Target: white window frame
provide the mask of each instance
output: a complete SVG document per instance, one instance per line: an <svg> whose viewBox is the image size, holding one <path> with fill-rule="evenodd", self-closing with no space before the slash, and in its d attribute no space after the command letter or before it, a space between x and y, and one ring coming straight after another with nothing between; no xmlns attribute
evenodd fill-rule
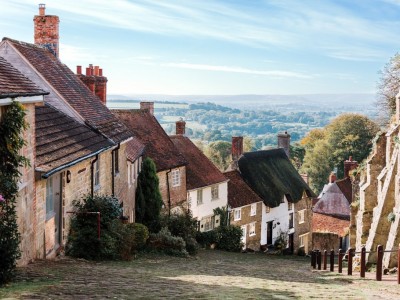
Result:
<svg viewBox="0 0 400 300"><path fill-rule="evenodd" d="M234 221L242 220L241 219L241 208L237 208L239 209L235 209L234 212Z"/></svg>
<svg viewBox="0 0 400 300"><path fill-rule="evenodd" d="M215 185L211 186L211 200L215 200L219 199L219 185Z"/></svg>
<svg viewBox="0 0 400 300"><path fill-rule="evenodd" d="M93 170L93 182L94 190L96 190L100 189L100 158L99 156L95 162L94 161Z"/></svg>
<svg viewBox="0 0 400 300"><path fill-rule="evenodd" d="M304 238L308 236L309 233L305 233L307 234L300 235L299 238L299 247L305 247L304 240Z"/></svg>
<svg viewBox="0 0 400 300"><path fill-rule="evenodd" d="M255 203L251 204L250 211L250 216L255 216L257 211L257 205L258 204Z"/></svg>
<svg viewBox="0 0 400 300"><path fill-rule="evenodd" d="M197 205L199 205L203 204L203 191L202 189L198 189L197 192Z"/></svg>
<svg viewBox="0 0 400 300"><path fill-rule="evenodd" d="M305 221L305 213L306 209L305 209L298 211L299 220L299 224L303 224Z"/></svg>
<svg viewBox="0 0 400 300"><path fill-rule="evenodd" d="M292 202L288 202L288 209L289 211L293 210L293 203Z"/></svg>
<svg viewBox="0 0 400 300"><path fill-rule="evenodd" d="M253 236L256 235L256 222L253 222L249 224L249 236Z"/></svg>
<svg viewBox="0 0 400 300"><path fill-rule="evenodd" d="M171 171L171 175L172 187L177 187L181 185L180 175L180 171L179 169L175 169Z"/></svg>

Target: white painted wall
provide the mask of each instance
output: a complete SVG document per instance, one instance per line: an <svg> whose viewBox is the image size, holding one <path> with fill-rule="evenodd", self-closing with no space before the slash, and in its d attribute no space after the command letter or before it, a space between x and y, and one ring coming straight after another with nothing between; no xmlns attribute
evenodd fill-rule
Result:
<svg viewBox="0 0 400 300"><path fill-rule="evenodd" d="M222 183L218 184L219 192L219 198L214 200L211 199L211 186L207 186L203 188L201 188L203 192L203 204L197 205L197 189L191 190L188 191L188 200L189 208L191 211L194 218L197 218L198 221L205 217L211 216L214 214L213 209L220 207L226 207L228 202L227 181Z"/></svg>
<svg viewBox="0 0 400 300"><path fill-rule="evenodd" d="M272 243L274 243L276 239L280 234L280 232L288 233L289 234L294 233L296 224L296 215L294 212L294 205L292 205L292 209L288 211L288 202L285 196L284 198L284 203L282 203L277 207L271 208L269 213L266 212L266 207L264 203L262 205L262 213L261 236L261 245L265 245L267 242L267 222L273 221ZM293 225L295 227L289 230L289 214L293 212Z"/></svg>

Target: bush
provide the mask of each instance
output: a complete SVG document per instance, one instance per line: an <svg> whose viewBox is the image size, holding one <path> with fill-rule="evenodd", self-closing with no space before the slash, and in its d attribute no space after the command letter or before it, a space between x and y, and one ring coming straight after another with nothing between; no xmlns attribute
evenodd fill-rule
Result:
<svg viewBox="0 0 400 300"><path fill-rule="evenodd" d="M241 241L242 235L242 230L240 227L236 226L226 226L222 227L223 226L216 228L217 245L217 249L219 249L232 252L237 252L241 251L242 247L243 246Z"/></svg>
<svg viewBox="0 0 400 300"><path fill-rule="evenodd" d="M242 231L240 227L230 225L232 226L221 226L211 231L203 232L199 232L196 237L198 242L203 246L208 247L212 244L216 244L216 248L222 250L234 252L239 252L242 248L242 244L241 240L242 236Z"/></svg>
<svg viewBox="0 0 400 300"><path fill-rule="evenodd" d="M185 213L183 214L174 214L170 216L163 216L161 220L162 226L167 228L173 236L181 237L185 241L186 245L186 251L191 255L195 255L198 250L198 245L196 241L197 225L197 220L193 219L191 213Z"/></svg>
<svg viewBox="0 0 400 300"><path fill-rule="evenodd" d="M116 241L117 245L116 246L117 254L118 258L125 260L131 260L134 252L135 246L135 234L134 227L129 224L125 224L119 221L115 220L112 224L111 228L116 237Z"/></svg>
<svg viewBox="0 0 400 300"><path fill-rule="evenodd" d="M186 244L183 238L174 236L171 233L165 226L158 233L154 234L150 234L149 241L148 245L150 250L158 251L170 255L187 257L188 253L186 250Z"/></svg>
<svg viewBox="0 0 400 300"><path fill-rule="evenodd" d="M147 241L149 237L149 232L148 228L144 225L139 223L135 223L133 224L128 224L129 227L133 228L135 238L134 239L134 251L138 251L144 249Z"/></svg>
<svg viewBox="0 0 400 300"><path fill-rule="evenodd" d="M118 230L123 230L118 225L120 222L119 217L122 211L117 198L109 196L90 196L90 195L80 201L74 201L73 205L77 213L71 218L71 227L67 247L67 254L76 257L94 260L105 259L113 259L118 258L120 249L118 248L121 235L128 234ZM100 224L101 236L98 240L97 214L85 214L85 212L101 212L101 218Z"/></svg>

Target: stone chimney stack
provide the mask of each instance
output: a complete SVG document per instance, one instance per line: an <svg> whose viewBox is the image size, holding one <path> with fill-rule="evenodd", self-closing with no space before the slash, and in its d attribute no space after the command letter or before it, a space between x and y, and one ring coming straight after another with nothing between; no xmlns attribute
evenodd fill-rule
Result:
<svg viewBox="0 0 400 300"><path fill-rule="evenodd" d="M102 69L99 68L99 66L94 66L90 64L86 69L86 73L82 75L82 67L77 65L77 75L81 80L95 95L99 97L100 101L106 106L107 79L107 77L104 77L103 74Z"/></svg>
<svg viewBox="0 0 400 300"><path fill-rule="evenodd" d="M336 174L333 172L332 171L329 177L329 183L334 183L337 179Z"/></svg>
<svg viewBox="0 0 400 300"><path fill-rule="evenodd" d="M344 162L344 178L350 177L349 176L349 172L358 167L358 163L352 159L352 156L349 156L349 159Z"/></svg>
<svg viewBox="0 0 400 300"><path fill-rule="evenodd" d="M58 59L59 55L59 17L52 15L45 15L45 4L39 4L39 15L35 15L33 20L34 22L34 43L45 47L51 51Z"/></svg>
<svg viewBox="0 0 400 300"><path fill-rule="evenodd" d="M180 120L176 121L176 135L185 135L185 127L186 123L181 117Z"/></svg>
<svg viewBox="0 0 400 300"><path fill-rule="evenodd" d="M154 116L154 102L140 102L140 109L143 110L148 110L152 116L153 114Z"/></svg>
<svg viewBox="0 0 400 300"><path fill-rule="evenodd" d="M285 133L281 133L277 135L278 141L278 148L283 148L288 158L290 158L290 135L286 130Z"/></svg>
<svg viewBox="0 0 400 300"><path fill-rule="evenodd" d="M232 144L231 149L232 161L236 161L237 162L243 153L243 138L242 136L238 136L236 137L232 137Z"/></svg>

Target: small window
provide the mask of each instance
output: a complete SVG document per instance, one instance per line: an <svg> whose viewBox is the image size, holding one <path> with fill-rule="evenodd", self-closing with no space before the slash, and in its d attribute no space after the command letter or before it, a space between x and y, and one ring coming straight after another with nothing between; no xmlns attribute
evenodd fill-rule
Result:
<svg viewBox="0 0 400 300"><path fill-rule="evenodd" d="M268 206L266 206L266 213L270 213L270 207Z"/></svg>
<svg viewBox="0 0 400 300"><path fill-rule="evenodd" d="M289 216L289 229L292 229L293 227L293 216L294 218L293 213L290 213Z"/></svg>
<svg viewBox="0 0 400 300"><path fill-rule="evenodd" d="M254 222L250 224L249 229L249 236L254 236L256 234L255 229L256 225L255 227L256 223Z"/></svg>
<svg viewBox="0 0 400 300"><path fill-rule="evenodd" d="M120 150L116 149L113 151L114 161L114 175L118 173L119 173L119 151Z"/></svg>
<svg viewBox="0 0 400 300"><path fill-rule="evenodd" d="M214 200L218 199L219 197L219 186L217 185L213 186L211 188L211 199Z"/></svg>
<svg viewBox="0 0 400 300"><path fill-rule="evenodd" d="M308 243L308 233L304 234L299 236L299 243L300 245L298 246L303 247Z"/></svg>
<svg viewBox="0 0 400 300"><path fill-rule="evenodd" d="M95 191L96 190L100 188L100 164L99 159L98 157L94 164L93 169L93 177Z"/></svg>
<svg viewBox="0 0 400 300"><path fill-rule="evenodd" d="M256 204L251 204L250 216L255 216L256 214L257 204L255 203Z"/></svg>
<svg viewBox="0 0 400 300"><path fill-rule="evenodd" d="M179 169L175 169L171 172L172 182L172 186L175 187L180 186L181 182L180 184L180 171Z"/></svg>
<svg viewBox="0 0 400 300"><path fill-rule="evenodd" d="M201 205L203 202L203 191L204 190L200 189L198 190L197 191L197 205Z"/></svg>
<svg viewBox="0 0 400 300"><path fill-rule="evenodd" d="M293 209L293 203L292 202L288 202L288 209L289 211Z"/></svg>
<svg viewBox="0 0 400 300"><path fill-rule="evenodd" d="M48 218L54 211L53 191L53 178L51 177L49 177L46 182L46 214Z"/></svg>
<svg viewBox="0 0 400 300"><path fill-rule="evenodd" d="M235 209L234 212L234 221L240 220L241 218L241 209L239 208L240 209Z"/></svg>
<svg viewBox="0 0 400 300"><path fill-rule="evenodd" d="M299 224L301 224L305 222L305 209L301 210L298 212L299 216Z"/></svg>

